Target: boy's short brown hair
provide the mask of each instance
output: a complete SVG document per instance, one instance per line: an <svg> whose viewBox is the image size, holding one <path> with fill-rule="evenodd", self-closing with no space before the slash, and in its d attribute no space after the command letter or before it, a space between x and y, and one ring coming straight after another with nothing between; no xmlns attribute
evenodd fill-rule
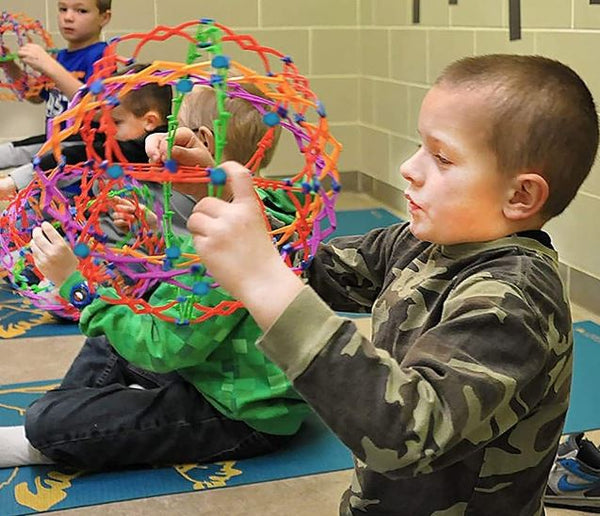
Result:
<svg viewBox="0 0 600 516"><path fill-rule="evenodd" d="M538 173L545 178L549 186L549 196L542 210L542 214L547 220L561 213L568 205L587 176L594 162L598 146L598 119L593 98L585 83L572 69L557 61L539 56L528 56L496 54L461 59L449 65L435 82L436 86L490 88L489 100L492 124L490 138L490 144L496 155L499 169L510 174L526 171Z"/></svg>
<svg viewBox="0 0 600 516"><path fill-rule="evenodd" d="M228 96L225 102L225 108L231 115L227 123L226 142L224 152L226 159L238 161L243 164L247 163L257 150L257 146L269 128L263 121L263 114L249 101L237 96ZM180 112L179 121L181 125L197 131L202 125L212 129L214 120L218 118L217 100L214 89L207 86L197 87L185 98ZM268 165L274 153L281 130L280 126L276 126L273 144L266 150L260 166L262 168ZM266 98L258 88L251 84L246 84L241 87L248 93L260 98Z"/></svg>
<svg viewBox="0 0 600 516"><path fill-rule="evenodd" d="M98 9L101 14L111 9L111 1L113 0L96 0L96 4Z"/></svg>
<svg viewBox="0 0 600 516"><path fill-rule="evenodd" d="M156 83L146 83L131 91L121 98L121 104L123 108L132 113L138 118L142 117L150 111L155 111L160 115L162 125L167 124L167 118L171 111L173 94L171 86L167 85L160 85ZM148 64L138 63L125 68L114 75L124 75L128 73L138 73L148 67Z"/></svg>

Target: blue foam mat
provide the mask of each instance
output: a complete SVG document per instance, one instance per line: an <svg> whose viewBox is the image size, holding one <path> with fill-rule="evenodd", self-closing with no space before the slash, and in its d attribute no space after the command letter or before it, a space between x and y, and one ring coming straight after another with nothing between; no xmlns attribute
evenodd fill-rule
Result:
<svg viewBox="0 0 600 516"><path fill-rule="evenodd" d="M350 452L324 425L316 416L311 415L297 436L283 449L269 455L237 461L228 461L202 465L183 465L171 467L140 469L115 472L88 474L54 466L42 466L0 469L0 515L13 516L114 502L169 494L198 491L247 484L348 469L353 466ZM0 427L22 424L24 408L48 389L59 385L57 381L50 381L0 386Z"/></svg>
<svg viewBox="0 0 600 516"><path fill-rule="evenodd" d="M78 325L74 323L59 321L46 311L37 308L27 299L17 294L7 283L0 281L0 338L9 339L24 337L35 337L65 335L75 335L80 333Z"/></svg>
<svg viewBox="0 0 600 516"><path fill-rule="evenodd" d="M375 228L387 226L402 222L402 220L390 212L382 208L374 209L346 210L336 212L337 224L337 228L327 240L339 236L345 236L363 234Z"/></svg>

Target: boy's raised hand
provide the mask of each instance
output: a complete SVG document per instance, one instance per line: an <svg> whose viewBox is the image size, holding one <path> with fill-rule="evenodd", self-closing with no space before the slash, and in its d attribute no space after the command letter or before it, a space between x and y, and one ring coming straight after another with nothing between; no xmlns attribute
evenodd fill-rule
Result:
<svg viewBox="0 0 600 516"><path fill-rule="evenodd" d="M45 75L51 75L51 68L56 65L55 59L39 45L34 43L27 43L18 49L18 55L22 62L28 65L35 70Z"/></svg>
<svg viewBox="0 0 600 516"><path fill-rule="evenodd" d="M244 303L262 329L268 328L303 287L302 281L289 269L280 256L267 231L254 188L250 172L237 162L226 162L221 167L226 171L229 185L233 194L233 200L229 202L213 197L205 197L197 203L187 225L193 236L194 246L210 275L235 297Z"/></svg>
<svg viewBox="0 0 600 516"><path fill-rule="evenodd" d="M45 221L40 226L33 229L32 236L31 247L35 264L40 271L48 279L58 286L62 285L71 274L77 269L78 263L78 259L58 231L48 222Z"/></svg>
<svg viewBox="0 0 600 516"><path fill-rule="evenodd" d="M210 167L214 166L214 160L208 148L199 140L191 129L183 127L177 129L174 136L173 146L171 150L171 158L184 166L193 166ZM151 163L164 163L167 159L168 142L167 141L167 133L155 133L148 136L145 141L145 149Z"/></svg>

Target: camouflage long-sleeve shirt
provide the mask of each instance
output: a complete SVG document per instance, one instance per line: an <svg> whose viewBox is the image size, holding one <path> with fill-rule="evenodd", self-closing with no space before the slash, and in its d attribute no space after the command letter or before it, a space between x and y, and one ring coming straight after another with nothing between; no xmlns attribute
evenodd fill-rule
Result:
<svg viewBox="0 0 600 516"><path fill-rule="evenodd" d="M508 237L493 242L440 246L416 240L404 224L373 231L364 236L339 238L322 247L309 271L310 287L306 286L261 340L261 349L291 377L295 387L355 455L355 479L342 499L340 513L346 515L543 515L542 496L558 444L567 409L572 365L572 336L570 312L558 271L557 257L543 231ZM361 336L352 321L338 317L332 310L373 312L373 340Z"/></svg>

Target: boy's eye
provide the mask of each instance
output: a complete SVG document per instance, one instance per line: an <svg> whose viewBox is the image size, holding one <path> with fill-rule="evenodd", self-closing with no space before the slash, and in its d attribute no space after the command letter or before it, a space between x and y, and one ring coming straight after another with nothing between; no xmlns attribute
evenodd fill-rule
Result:
<svg viewBox="0 0 600 516"><path fill-rule="evenodd" d="M440 164L445 165L450 165L452 162L446 158L442 155L438 153L434 155L435 158Z"/></svg>

